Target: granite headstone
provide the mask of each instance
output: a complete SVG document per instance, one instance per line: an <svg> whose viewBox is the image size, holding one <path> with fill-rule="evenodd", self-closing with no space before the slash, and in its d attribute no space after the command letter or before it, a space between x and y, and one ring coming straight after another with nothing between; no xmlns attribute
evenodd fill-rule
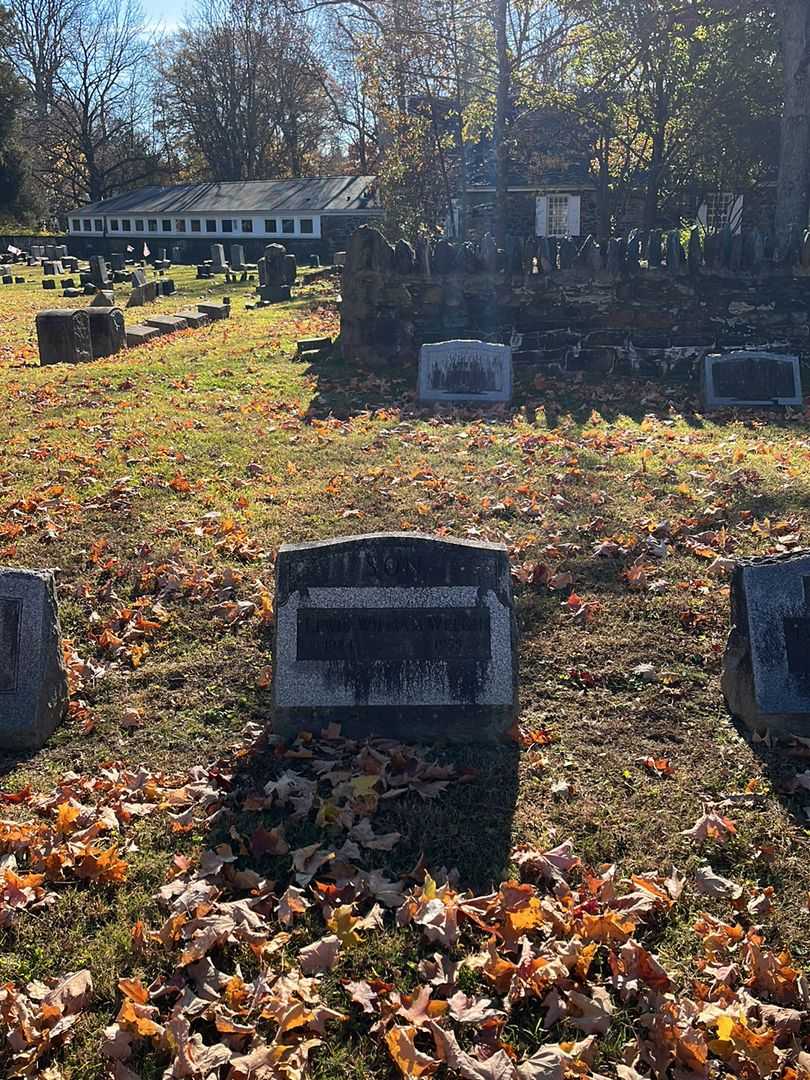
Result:
<svg viewBox="0 0 810 1080"><path fill-rule="evenodd" d="M469 403L483 404L512 401L512 351L510 346L471 340L452 340L445 342L426 344L420 349L418 379L418 399L426 403Z"/></svg>
<svg viewBox="0 0 810 1080"><path fill-rule="evenodd" d="M54 580L52 572L0 569L0 748L7 751L35 750L43 745L65 714L68 698L67 676L63 656Z"/></svg>
<svg viewBox="0 0 810 1080"><path fill-rule="evenodd" d="M774 406L801 406L803 400L798 356L741 350L724 354L712 354L704 357L703 388L704 402L707 408Z"/></svg>
<svg viewBox="0 0 810 1080"><path fill-rule="evenodd" d="M372 733L412 740L494 741L512 725L517 707L517 642L508 556L504 546L405 533L367 535L281 547L276 564L275 631L273 697L275 730L287 735L337 722L349 737L362 737Z"/></svg>
<svg viewBox="0 0 810 1080"><path fill-rule="evenodd" d="M36 317L36 325L40 365L47 365L62 362L74 363L92 360L92 352L89 309L56 309L40 311Z"/></svg>
<svg viewBox="0 0 810 1080"><path fill-rule="evenodd" d="M723 661L722 686L730 711L753 729L767 728L804 737L810 736L810 550L790 554L741 560L734 569L731 588L731 629Z"/></svg>

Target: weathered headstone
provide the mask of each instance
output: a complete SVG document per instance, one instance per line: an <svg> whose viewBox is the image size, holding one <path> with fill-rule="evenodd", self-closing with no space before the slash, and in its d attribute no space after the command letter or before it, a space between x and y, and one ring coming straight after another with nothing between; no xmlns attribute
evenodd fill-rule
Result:
<svg viewBox="0 0 810 1080"><path fill-rule="evenodd" d="M742 560L734 570L731 589L731 630L723 662L722 687L730 711L753 729L765 727L803 737L810 737L810 552L806 551L785 555Z"/></svg>
<svg viewBox="0 0 810 1080"><path fill-rule="evenodd" d="M99 290L95 295L89 306L92 307L99 307L110 308L115 306L115 295L113 290Z"/></svg>
<svg viewBox="0 0 810 1080"><path fill-rule="evenodd" d="M244 249L243 245L237 244L230 245L231 267L232 269L241 271L246 266Z"/></svg>
<svg viewBox="0 0 810 1080"><path fill-rule="evenodd" d="M171 251L171 261L178 264L182 262L181 254L182 256L181 248L178 246L172 246Z"/></svg>
<svg viewBox="0 0 810 1080"><path fill-rule="evenodd" d="M86 309L90 322L90 334L92 357L98 359L117 353L125 347L126 339L123 312L117 307L104 307L91 305Z"/></svg>
<svg viewBox="0 0 810 1080"><path fill-rule="evenodd" d="M36 317L36 324L40 365L46 365L62 362L75 363L93 360L92 354L89 309L56 309L39 312Z"/></svg>
<svg viewBox="0 0 810 1080"><path fill-rule="evenodd" d="M490 741L504 734L514 721L517 705L517 647L509 562L505 547L405 533L369 535L281 547L276 564L275 631L273 694L274 729L286 735L338 722L348 737L363 737L371 733L413 740Z"/></svg>
<svg viewBox="0 0 810 1080"><path fill-rule="evenodd" d="M44 744L64 715L68 700L67 674L63 657L54 579L51 571L26 571L0 568L0 748L7 751L37 750Z"/></svg>
<svg viewBox="0 0 810 1080"><path fill-rule="evenodd" d="M124 271L126 268L126 259L124 253L111 253L110 258L110 266L113 271Z"/></svg>
<svg viewBox="0 0 810 1080"><path fill-rule="evenodd" d="M712 354L705 357L703 372L703 395L706 408L773 406L801 406L803 402L799 361L798 356L740 350L726 354Z"/></svg>
<svg viewBox="0 0 810 1080"><path fill-rule="evenodd" d="M223 244L211 244L212 270L218 273L225 272L228 268L225 256Z"/></svg>
<svg viewBox="0 0 810 1080"><path fill-rule="evenodd" d="M144 286L147 282L147 277L144 269L138 268L131 273L130 278L130 283L134 289L135 288Z"/></svg>
<svg viewBox="0 0 810 1080"><path fill-rule="evenodd" d="M346 263L347 255L347 251L335 251L333 258L333 265L337 267L344 267Z"/></svg>
<svg viewBox="0 0 810 1080"><path fill-rule="evenodd" d="M109 271L104 257L99 255L94 255L89 259L90 267L90 279L93 285L101 289L105 288L110 284Z"/></svg>
<svg viewBox="0 0 810 1080"><path fill-rule="evenodd" d="M420 351L418 381L418 397L421 402L480 403L509 402L512 396L512 351L510 346L471 340L452 340L423 345Z"/></svg>

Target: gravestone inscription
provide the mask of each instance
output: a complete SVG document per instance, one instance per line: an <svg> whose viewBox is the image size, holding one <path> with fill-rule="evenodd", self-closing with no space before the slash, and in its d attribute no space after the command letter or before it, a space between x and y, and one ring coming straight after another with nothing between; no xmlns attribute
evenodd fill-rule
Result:
<svg viewBox="0 0 810 1080"><path fill-rule="evenodd" d="M65 713L68 697L67 677L62 651L55 587L52 573L9 569L0 569L0 749L12 751L36 749L43 745Z"/></svg>
<svg viewBox="0 0 810 1080"><path fill-rule="evenodd" d="M512 351L510 346L471 340L452 340L445 342L426 344L420 349L418 380L418 398L422 403L491 403L512 401Z"/></svg>
<svg viewBox="0 0 810 1080"><path fill-rule="evenodd" d="M803 736L810 736L810 550L784 555L741 560L734 571L731 589L732 625L723 661L722 687L731 712L753 728L766 727Z"/></svg>
<svg viewBox="0 0 810 1080"><path fill-rule="evenodd" d="M740 350L726 354L713 354L705 357L703 388L705 405L709 408L727 407L788 406L802 406L802 392L799 361L798 356Z"/></svg>
<svg viewBox="0 0 810 1080"><path fill-rule="evenodd" d="M504 546L392 532L281 547L277 561L273 702L275 729L286 735L338 721L351 738L373 733L414 740L493 741L512 725L517 705L517 648L509 563Z"/></svg>

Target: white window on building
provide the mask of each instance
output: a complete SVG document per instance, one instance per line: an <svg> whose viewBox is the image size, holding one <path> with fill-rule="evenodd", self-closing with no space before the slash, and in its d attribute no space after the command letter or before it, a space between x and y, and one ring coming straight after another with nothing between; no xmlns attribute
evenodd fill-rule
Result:
<svg viewBox="0 0 810 1080"><path fill-rule="evenodd" d="M580 218L581 196L569 193L551 193L536 197L536 234L540 236L559 237L580 235Z"/></svg>
<svg viewBox="0 0 810 1080"><path fill-rule="evenodd" d="M699 224L708 232L717 232L728 226L734 234L740 233L742 221L743 197L731 192L711 192L706 195L704 203L700 206L697 216Z"/></svg>

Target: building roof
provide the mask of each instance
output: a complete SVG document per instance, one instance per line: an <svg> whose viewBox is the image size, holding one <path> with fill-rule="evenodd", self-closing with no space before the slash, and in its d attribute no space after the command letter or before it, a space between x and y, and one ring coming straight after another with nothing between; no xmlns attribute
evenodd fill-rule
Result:
<svg viewBox="0 0 810 1080"><path fill-rule="evenodd" d="M341 176L188 184L168 187L150 186L81 207L76 213L81 215L142 214L226 214L277 212L333 214L377 211L381 209L377 193L376 176Z"/></svg>

